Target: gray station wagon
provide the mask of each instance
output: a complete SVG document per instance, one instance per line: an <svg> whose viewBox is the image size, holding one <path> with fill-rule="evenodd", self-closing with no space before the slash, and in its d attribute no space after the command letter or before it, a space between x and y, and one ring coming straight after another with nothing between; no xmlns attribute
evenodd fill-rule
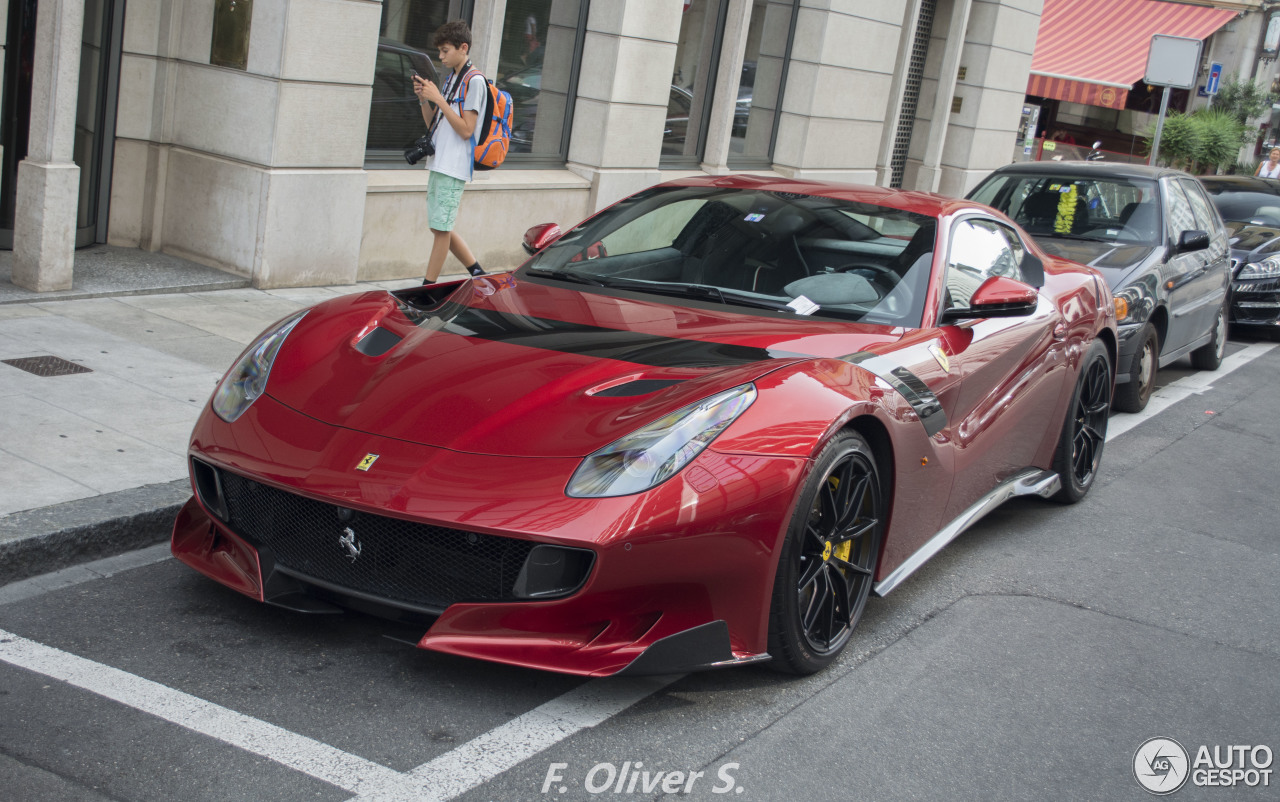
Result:
<svg viewBox="0 0 1280 802"><path fill-rule="evenodd" d="M1135 413L1145 407L1150 397L1157 369L1188 355L1196 369L1216 370L1226 348L1230 273L1228 235L1220 216L1196 178L1176 170L1126 164L1047 162L1016 163L996 170L969 193L969 198L999 209L1021 225L1042 248L1055 255L1098 268L1115 294L1120 337L1114 409Z"/></svg>

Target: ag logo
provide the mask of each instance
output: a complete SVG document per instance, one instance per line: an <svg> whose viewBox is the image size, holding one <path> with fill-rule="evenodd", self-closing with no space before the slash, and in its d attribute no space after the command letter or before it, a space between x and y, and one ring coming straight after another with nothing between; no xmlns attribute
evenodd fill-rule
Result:
<svg viewBox="0 0 1280 802"><path fill-rule="evenodd" d="M1166 795L1179 790L1185 783L1188 777L1189 761L1187 751L1175 740L1161 737L1147 739L1136 751L1133 761L1133 770L1135 778L1144 789L1155 795Z"/></svg>
<svg viewBox="0 0 1280 802"><path fill-rule="evenodd" d="M365 455L361 461L356 465L356 470L367 472L373 465L380 455L371 453Z"/></svg>

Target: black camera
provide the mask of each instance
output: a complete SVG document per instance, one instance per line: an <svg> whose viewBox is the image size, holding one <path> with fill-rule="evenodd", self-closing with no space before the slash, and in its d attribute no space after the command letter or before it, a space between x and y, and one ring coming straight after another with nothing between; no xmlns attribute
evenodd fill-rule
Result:
<svg viewBox="0 0 1280 802"><path fill-rule="evenodd" d="M431 134L427 134L420 137L404 150L404 158L411 165L416 165L422 158L435 155L435 148L431 141Z"/></svg>

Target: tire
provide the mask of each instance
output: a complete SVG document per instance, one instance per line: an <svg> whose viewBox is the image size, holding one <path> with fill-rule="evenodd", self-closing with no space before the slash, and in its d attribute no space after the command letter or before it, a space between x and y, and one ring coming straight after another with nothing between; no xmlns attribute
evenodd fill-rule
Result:
<svg viewBox="0 0 1280 802"><path fill-rule="evenodd" d="M854 432L841 432L822 449L807 480L781 549L772 597L769 624L770 667L794 674L812 674L834 661L846 645L861 616L872 587L887 515L881 479L873 453L865 440Z"/></svg>
<svg viewBox="0 0 1280 802"><path fill-rule="evenodd" d="M1212 338L1208 344L1191 352L1190 357L1192 366L1199 370L1213 371L1218 369L1225 355L1228 336L1228 315L1227 302L1225 301L1217 313L1212 331Z"/></svg>
<svg viewBox="0 0 1280 802"><path fill-rule="evenodd" d="M1150 323L1145 323L1139 334L1139 349L1134 353L1130 367L1129 381L1116 386L1113 407L1118 411L1134 413L1142 411L1147 404L1153 391L1157 373L1160 349L1158 336L1154 328Z"/></svg>
<svg viewBox="0 0 1280 802"><path fill-rule="evenodd" d="M1110 391L1112 383L1111 361L1104 343L1094 340L1083 361L1067 412L1057 448L1054 455L1052 468L1058 475L1062 487L1051 499L1061 503L1072 504L1078 502L1088 493L1096 479L1104 448L1108 418L1110 411Z"/></svg>

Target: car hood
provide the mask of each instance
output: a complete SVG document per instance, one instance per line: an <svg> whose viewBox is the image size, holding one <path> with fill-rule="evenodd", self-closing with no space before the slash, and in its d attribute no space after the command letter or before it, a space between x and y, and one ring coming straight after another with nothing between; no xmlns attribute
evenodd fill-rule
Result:
<svg viewBox="0 0 1280 802"><path fill-rule="evenodd" d="M586 292L553 283L498 276L466 281L437 303L422 290L363 293L313 307L289 335L272 368L266 394L302 414L338 427L469 453L517 456L582 457L677 409L797 361L842 356L899 340L903 329L739 312L696 302L683 306L643 299L635 294Z"/></svg>
<svg viewBox="0 0 1280 802"><path fill-rule="evenodd" d="M1111 243L1099 241L1036 237L1036 243L1050 254L1099 269L1113 291L1125 285L1136 271L1158 258L1159 249L1155 246Z"/></svg>

